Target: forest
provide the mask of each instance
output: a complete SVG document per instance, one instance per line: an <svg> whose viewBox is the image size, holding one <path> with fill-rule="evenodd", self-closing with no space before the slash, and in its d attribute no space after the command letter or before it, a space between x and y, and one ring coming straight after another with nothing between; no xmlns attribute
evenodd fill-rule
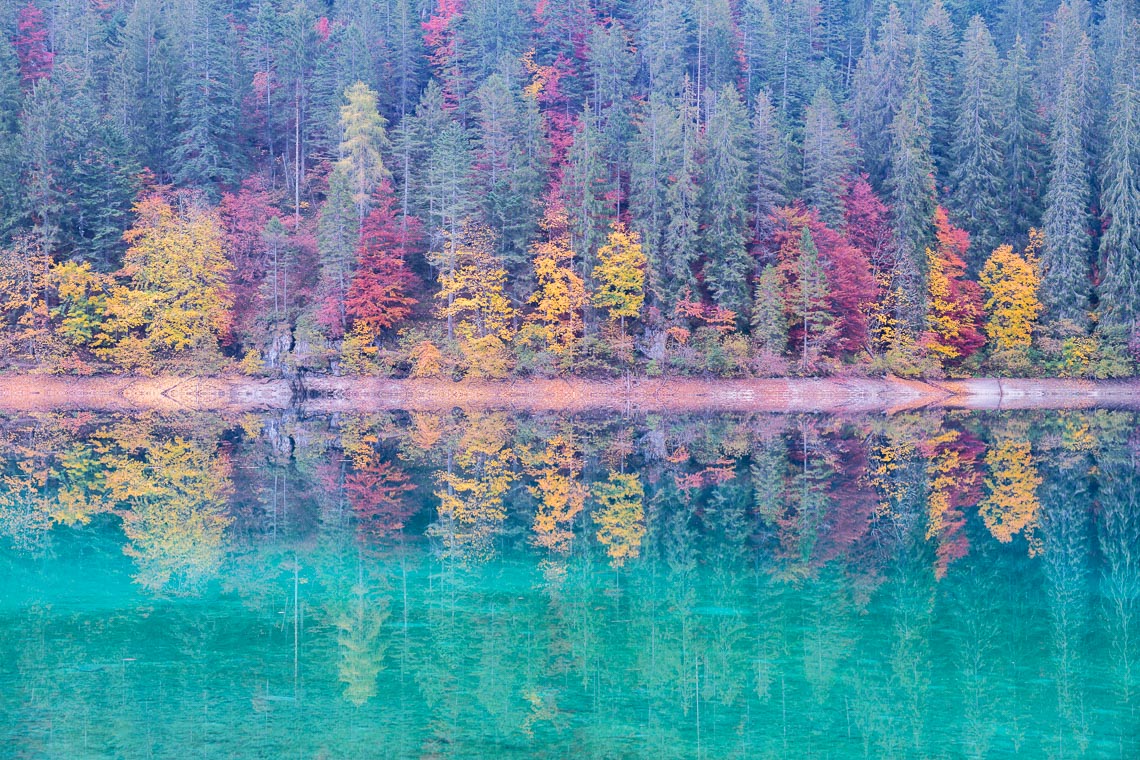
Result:
<svg viewBox="0 0 1140 760"><path fill-rule="evenodd" d="M1136 1L904 0L899 3L772 0L0 0L0 367L17 372L241 373L278 377L313 372L421 377L595 376L970 375L1116 377L1133 375L1140 357L1140 10Z"/></svg>

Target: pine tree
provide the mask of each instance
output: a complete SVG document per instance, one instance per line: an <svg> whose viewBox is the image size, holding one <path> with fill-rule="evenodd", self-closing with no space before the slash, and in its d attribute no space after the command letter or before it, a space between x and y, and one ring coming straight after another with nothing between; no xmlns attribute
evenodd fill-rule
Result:
<svg viewBox="0 0 1140 760"><path fill-rule="evenodd" d="M340 107L340 128L342 136L339 148L340 157L333 170L342 173L350 186L358 220L358 227L362 227L370 209L373 195L382 183L389 181L391 176L383 161L382 153L390 149L384 117L378 112L377 93L365 84L359 81L344 90L344 97L347 102Z"/></svg>
<svg viewBox="0 0 1140 760"><path fill-rule="evenodd" d="M952 208L963 227L970 233L972 246L968 262L976 269L986 255L997 246L1002 225L1003 194L1000 134L1001 125L998 80L998 56L988 29L980 15L970 20L962 46L961 95L954 127Z"/></svg>
<svg viewBox="0 0 1140 760"><path fill-rule="evenodd" d="M1109 112L1108 147L1101 169L1101 203L1108 226L1100 240L1100 255L1103 262L1103 277L1100 298L1105 321L1109 324L1123 326L1129 335L1140 331L1140 23L1133 21L1124 46L1120 48L1114 65L1112 101Z"/></svg>
<svg viewBox="0 0 1140 760"><path fill-rule="evenodd" d="M788 344L788 326L783 296L784 286L779 269L774 265L769 265L761 271L756 281L751 322L751 333L754 344L761 350L777 356L782 355Z"/></svg>
<svg viewBox="0 0 1140 760"><path fill-rule="evenodd" d="M843 201L853 163L851 153L851 142L847 131L840 126L836 105L829 91L821 86L806 111L803 146L804 161L803 168L803 199L818 212L821 220L836 229L842 227L843 211Z"/></svg>
<svg viewBox="0 0 1140 760"><path fill-rule="evenodd" d="M1052 170L1045 199L1046 204L1043 220L1045 243L1042 261L1042 292L1048 315L1052 321L1068 321L1080 326L1087 323L1089 287L1089 238L1088 209L1090 193L1087 156L1081 128L1081 111L1084 99L1080 91L1076 73L1070 70L1066 75L1059 99L1055 105L1051 140Z"/></svg>
<svg viewBox="0 0 1140 760"><path fill-rule="evenodd" d="M661 268L654 267L654 275L660 274L654 281L654 291L670 310L685 291L696 291L696 278L693 268L699 255L700 231L700 167L697 159L703 145L695 91L686 77L675 121L671 122L674 131L665 138L664 168L669 173L666 179L664 197L666 218L660 250Z"/></svg>
<svg viewBox="0 0 1140 760"><path fill-rule="evenodd" d="M597 249L604 243L611 222L617 216L613 196L615 191L603 161L601 140L602 136L594 124L596 119L590 114L584 114L567 155L567 165L562 186L562 194L572 238L573 249L585 274L591 271L595 262Z"/></svg>
<svg viewBox="0 0 1140 760"><path fill-rule="evenodd" d="M798 333L798 341L801 351L801 370L806 372L814 365L822 350L832 322L832 317L827 308L827 280L819 254L808 227L803 226L795 269L795 290L787 305Z"/></svg>
<svg viewBox="0 0 1140 760"><path fill-rule="evenodd" d="M1001 145L1005 183L1005 202L1002 217L1002 237L1008 240L1022 238L1028 229L1040 221L1042 186L1044 165L1042 137L1046 130L1039 116L1032 79L1033 69L1023 40L1017 37L1004 62L1002 88Z"/></svg>
<svg viewBox="0 0 1140 760"><path fill-rule="evenodd" d="M936 183L940 190L948 185L952 166L951 147L954 141L956 115L958 111L959 77L959 50L958 35L942 0L934 0L926 11L918 41L918 50L924 66L924 75L931 107L931 134L932 154L936 169Z"/></svg>
<svg viewBox="0 0 1140 760"><path fill-rule="evenodd" d="M935 194L929 132L929 104L920 64L913 67L910 89L891 126L893 149L888 184L896 236L905 264L904 268L914 273L926 271L924 251L930 239L930 227L935 205ZM923 300L920 292L906 292L908 298L912 304L921 304ZM913 288L919 285L913 278L903 278Z"/></svg>
<svg viewBox="0 0 1140 760"><path fill-rule="evenodd" d="M749 298L748 281L752 264L746 248L747 213L749 184L749 154L746 141L748 126L747 112L734 85L727 84L719 92L706 94L708 113L705 130L706 156L702 177L702 248L705 259L704 272L705 282L715 303L740 315L746 313Z"/></svg>
<svg viewBox="0 0 1140 760"><path fill-rule="evenodd" d="M890 171L893 138L890 128L909 88L912 64L908 35L899 8L892 2L882 23L873 48L866 44L855 74L852 107L852 123L854 132L864 156L868 172L875 187L881 186Z"/></svg>
<svg viewBox="0 0 1140 760"><path fill-rule="evenodd" d="M762 240L770 234L772 226L772 215L776 208L787 201L787 185L788 161L785 136L777 121L777 113L771 102L768 92L764 90L757 95L752 122L752 142L754 146L753 173L753 240Z"/></svg>

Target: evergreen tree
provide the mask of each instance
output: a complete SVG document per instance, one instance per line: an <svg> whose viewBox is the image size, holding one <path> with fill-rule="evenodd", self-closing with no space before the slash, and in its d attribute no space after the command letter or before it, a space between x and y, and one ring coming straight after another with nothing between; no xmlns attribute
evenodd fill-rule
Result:
<svg viewBox="0 0 1140 760"><path fill-rule="evenodd" d="M777 121L777 113L766 90L758 94L755 102L752 124L752 143L754 147L753 176L753 240L763 240L771 232L773 211L787 201L787 174L788 170L786 138Z"/></svg>
<svg viewBox="0 0 1140 760"><path fill-rule="evenodd" d="M705 281L715 303L740 315L746 314L749 295L748 280L751 270L751 261L746 248L746 240L749 181L748 121L747 112L734 85L726 84L719 92L706 94L708 113L705 131L706 157L702 179L702 250L705 257L704 273Z"/></svg>
<svg viewBox="0 0 1140 760"><path fill-rule="evenodd" d="M1045 243L1042 261L1042 293L1048 316L1054 321L1066 320L1081 326L1087 322L1089 279L1089 236L1088 209L1090 193L1087 152L1083 144L1081 126L1082 99L1076 74L1071 69L1066 75L1059 99L1055 105L1050 149L1052 158L1052 169L1045 200L1043 223Z"/></svg>
<svg viewBox="0 0 1140 760"><path fill-rule="evenodd" d="M770 264L763 269L758 276L756 282L751 323L751 333L753 341L759 349L777 356L783 354L787 346L788 336L788 327L783 296L784 286L778 267Z"/></svg>
<svg viewBox="0 0 1140 760"><path fill-rule="evenodd" d="M918 42L918 50L924 65L924 74L931 106L931 134L932 154L936 169L936 183L941 190L949 185L952 165L951 147L954 141L956 116L958 111L959 73L959 50L958 35L942 0L933 0L926 12Z"/></svg>
<svg viewBox="0 0 1140 760"><path fill-rule="evenodd" d="M900 246L904 270L912 274L925 271L925 249L930 239L931 223L935 206L935 194L929 132L930 107L927 101L920 59L913 68L910 88L891 125L893 148L888 185L896 237ZM911 283L911 292L906 293L911 303L922 304L922 294L913 289L919 284L914 277L904 277L899 281Z"/></svg>
<svg viewBox="0 0 1140 760"><path fill-rule="evenodd" d="M836 230L842 226L843 214L843 202L850 173L853 167L851 142L847 131L840 126L837 108L830 92L821 86L806 111L803 146L803 183L802 197L809 205L817 210L822 221Z"/></svg>
<svg viewBox="0 0 1140 760"><path fill-rule="evenodd" d="M1002 235L1007 240L1023 238L1029 228L1036 226L1040 219L1044 165L1042 137L1046 130L1039 117L1032 79L1032 65L1022 39L1017 37L1005 61L1002 89L1001 145L1005 186Z"/></svg>
<svg viewBox="0 0 1140 760"><path fill-rule="evenodd" d="M1115 61L1113 79L1115 83L1109 113L1108 146L1102 166L1101 206L1108 225L1100 241L1100 255L1103 262L1103 279L1100 296L1105 321L1110 324L1123 326L1130 335L1140 330L1140 69L1138 55L1140 48L1140 23L1133 22Z"/></svg>
<svg viewBox="0 0 1140 760"><path fill-rule="evenodd" d="M855 74L852 107L852 125L873 184L878 188L889 174L892 152L892 135L890 127L907 92L912 60L908 35L899 8L892 2L880 28L874 47L866 45Z"/></svg>
<svg viewBox="0 0 1140 760"><path fill-rule="evenodd" d="M563 199L567 214L573 249L584 273L592 272L598 248L605 242L611 222L617 216L613 197L615 192L601 154L601 135L594 125L595 119L591 114L584 114L567 155L567 166L562 188Z"/></svg>
<svg viewBox="0 0 1140 760"><path fill-rule="evenodd" d="M980 15L970 20L962 46L962 89L954 131L953 153L954 157L952 207L961 225L970 233L972 245L967 263L977 270L988 254L997 246L1002 225L1003 196L1000 133L1001 126L998 78L998 56L988 29Z"/></svg>

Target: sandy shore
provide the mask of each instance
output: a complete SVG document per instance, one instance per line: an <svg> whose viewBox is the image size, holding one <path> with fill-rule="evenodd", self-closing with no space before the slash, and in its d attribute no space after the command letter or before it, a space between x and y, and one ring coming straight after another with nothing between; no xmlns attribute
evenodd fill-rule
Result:
<svg viewBox="0 0 1140 760"><path fill-rule="evenodd" d="M436 380L396 380L318 376L306 379L307 398L299 403L310 412L373 411L390 409L435 410L451 408L583 411L593 409L652 411L698 411L702 410L841 413L890 412L920 408L1011 409L1114 408L1140 409L1140 380L1104 382L1050 379L988 379L913 381L894 378L698 380L680 378L622 381L593 381L577 379L523 380L500 383L453 382ZM296 407L299 402L288 381L238 377L202 378L102 376L85 379L35 375L0 375L0 411L107 410L185 410L248 411Z"/></svg>

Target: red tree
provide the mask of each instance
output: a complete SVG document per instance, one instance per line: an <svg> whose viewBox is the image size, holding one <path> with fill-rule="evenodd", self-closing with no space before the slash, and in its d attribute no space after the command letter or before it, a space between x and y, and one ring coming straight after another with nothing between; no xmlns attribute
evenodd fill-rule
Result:
<svg viewBox="0 0 1140 760"><path fill-rule="evenodd" d="M837 348L843 352L852 353L867 347L868 335L865 307L875 298L875 286L865 252L850 243L846 237L828 227L819 220L816 212L798 202L794 205L778 209L775 213L775 227L772 234L771 249L776 250L781 261L789 258L789 253L797 257L803 227L807 226L818 250L824 267L827 287L827 310L833 318L838 329ZM789 284L794 282L794 271L788 278ZM789 294L785 298L795 298Z"/></svg>
<svg viewBox="0 0 1140 760"><path fill-rule="evenodd" d="M970 246L970 238L967 232L952 225L944 208L937 207L934 217L936 232L936 247L928 251L930 266L928 289L928 328L923 341L930 346L942 346L941 354L948 363L959 364L986 343L980 328L983 298L979 283L966 279L964 258Z"/></svg>
<svg viewBox="0 0 1140 760"><path fill-rule="evenodd" d="M373 209L365 220L357 250L357 265L346 295L346 312L355 324L363 324L375 335L406 318L417 301L408 294L416 279L406 264L406 254L418 248L422 236L420 222L413 217L397 218L394 208L394 200L390 183L386 180L376 191Z"/></svg>
<svg viewBox="0 0 1140 760"><path fill-rule="evenodd" d="M366 537L380 538L389 536L401 530L415 510L404 497L404 493L415 488L408 481L408 475L390 462L382 462L375 456L366 466L348 475L344 484L346 496L358 520L358 533L362 539Z"/></svg>
<svg viewBox="0 0 1140 760"><path fill-rule="evenodd" d="M17 35L13 42L19 62L22 83L28 88L37 81L49 77L53 67L54 53L48 49L47 40L48 35L44 23L42 11L30 2L19 11L17 19Z"/></svg>
<svg viewBox="0 0 1140 760"><path fill-rule="evenodd" d="M262 292L261 287L267 276L272 274L273 262L264 233L269 222L277 213L260 177L253 177L244 181L238 193L225 193L218 209L225 232L227 253L233 267L230 285L234 294L234 325L239 334L252 332L254 319L268 312L273 313L272 289L269 294ZM278 292L283 290L283 276L278 267Z"/></svg>

